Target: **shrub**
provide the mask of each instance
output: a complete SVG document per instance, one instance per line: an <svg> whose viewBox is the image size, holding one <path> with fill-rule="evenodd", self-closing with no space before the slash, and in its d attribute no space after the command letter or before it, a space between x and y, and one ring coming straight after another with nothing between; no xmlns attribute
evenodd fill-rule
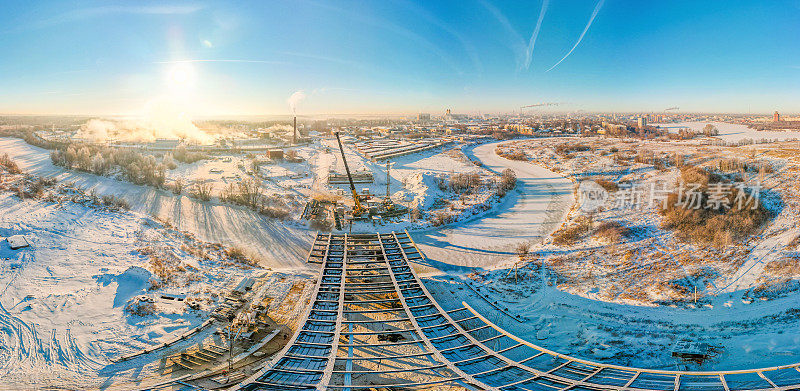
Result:
<svg viewBox="0 0 800 391"><path fill-rule="evenodd" d="M507 159L521 161L528 161L527 155L523 151L517 150L509 151L498 149L495 151L497 155Z"/></svg>
<svg viewBox="0 0 800 391"><path fill-rule="evenodd" d="M124 311L133 315L144 317L145 316L150 316L156 313L156 308L155 304L146 301L142 301L135 299L127 304Z"/></svg>
<svg viewBox="0 0 800 391"><path fill-rule="evenodd" d="M208 159L208 156L206 154L199 152L193 152L187 151L186 146L180 145L173 151L172 156L173 159L184 163L190 164L201 160Z"/></svg>
<svg viewBox="0 0 800 391"><path fill-rule="evenodd" d="M235 183L231 183L224 189L220 198L222 201L245 206L252 208L258 208L262 196L262 190L258 182L252 179L246 179Z"/></svg>
<svg viewBox="0 0 800 391"><path fill-rule="evenodd" d="M172 170L177 168L177 162L176 164L171 153L166 153L168 154L165 154L162 160L162 164L168 169Z"/></svg>
<svg viewBox="0 0 800 391"><path fill-rule="evenodd" d="M11 174L21 174L22 172L16 163L11 159L7 153L0 156L0 164Z"/></svg>
<svg viewBox="0 0 800 391"><path fill-rule="evenodd" d="M409 216L412 223L418 222L421 217L422 217L422 213L418 207L417 206L413 206L410 210L409 212Z"/></svg>
<svg viewBox="0 0 800 391"><path fill-rule="evenodd" d="M271 206L264 206L259 209L259 213L268 217L274 218L282 220L285 220L290 217L291 213L289 209Z"/></svg>
<svg viewBox="0 0 800 391"><path fill-rule="evenodd" d="M704 128L703 129L703 134L707 136L717 136L719 133L717 127L712 124L706 124Z"/></svg>
<svg viewBox="0 0 800 391"><path fill-rule="evenodd" d="M553 234L553 243L564 246L574 244L582 236L591 230L591 221L587 218L577 218L575 224L563 228Z"/></svg>
<svg viewBox="0 0 800 391"><path fill-rule="evenodd" d="M170 189L174 194L178 195L182 194L183 190L185 186L184 182L182 178L178 178L173 181L173 182L170 188Z"/></svg>
<svg viewBox="0 0 800 391"><path fill-rule="evenodd" d="M604 240L611 243L618 243L624 238L630 236L630 229L624 226L620 223L615 221L607 221L609 222L604 222L599 225L595 232L595 236L600 239Z"/></svg>
<svg viewBox="0 0 800 391"><path fill-rule="evenodd" d="M506 195L508 191L509 191L515 188L517 184L517 180L516 175L514 171L510 169L505 169L502 173L497 185L498 192L498 196L502 197Z"/></svg>
<svg viewBox="0 0 800 391"><path fill-rule="evenodd" d="M472 193L478 190L481 186L481 180L479 172L471 172L469 173L460 173L454 174L449 177L448 184L449 190L456 193Z"/></svg>
<svg viewBox="0 0 800 391"><path fill-rule="evenodd" d="M195 198L205 201L209 201L211 198L212 184L205 180L197 181L190 191L190 195Z"/></svg>
<svg viewBox="0 0 800 391"><path fill-rule="evenodd" d="M618 184L612 181L602 179L598 179L594 181L608 192L613 192L618 190L619 188Z"/></svg>
<svg viewBox="0 0 800 391"><path fill-rule="evenodd" d="M112 195L104 195L100 199L103 205L110 208L120 210L118 209L122 209L129 210L130 208L129 203L123 198Z"/></svg>
<svg viewBox="0 0 800 391"><path fill-rule="evenodd" d="M526 259L526 258L530 251L530 244L528 243L520 243L515 247L515 251L521 261Z"/></svg>
<svg viewBox="0 0 800 391"><path fill-rule="evenodd" d="M124 178L132 183L159 187L163 187L166 176L166 166L156 160L154 156L142 154L137 151L116 149L91 145L69 144L51 152L50 157L53 164L71 169L93 173L97 175L106 175L112 172L112 168L117 167Z"/></svg>
<svg viewBox="0 0 800 391"><path fill-rule="evenodd" d="M436 227L455 222L457 215L450 211L445 210L433 212L430 218L430 223Z"/></svg>
<svg viewBox="0 0 800 391"><path fill-rule="evenodd" d="M225 250L225 254L228 259L237 263L243 264L251 266L255 266L256 262L247 255L244 250L238 247L230 247Z"/></svg>
<svg viewBox="0 0 800 391"><path fill-rule="evenodd" d="M661 211L663 218L662 226L667 229L675 230L680 239L718 246L723 246L755 233L759 227L771 217L771 213L766 209L760 201L760 196L758 205L747 204L740 208L735 203L736 191L731 191L724 196L731 207L727 208L688 208L682 205L678 205L678 193L672 193L668 195L666 208ZM681 169L681 177L684 183L698 184L699 197L701 206L705 206L710 198L709 184L722 182L722 178L718 175L714 174L693 166L686 166Z"/></svg>
<svg viewBox="0 0 800 391"><path fill-rule="evenodd" d="M565 156L573 152L584 152L592 149L587 145L581 144L575 144L564 143L556 145L555 150L559 155Z"/></svg>

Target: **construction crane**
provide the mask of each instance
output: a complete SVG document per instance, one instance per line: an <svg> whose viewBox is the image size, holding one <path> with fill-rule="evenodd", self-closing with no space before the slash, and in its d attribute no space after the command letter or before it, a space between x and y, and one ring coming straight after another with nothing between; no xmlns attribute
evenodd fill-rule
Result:
<svg viewBox="0 0 800 391"><path fill-rule="evenodd" d="M354 202L353 217L359 216L363 213L364 209L362 205L355 187L348 164L346 160L345 154L342 143L340 137L339 132L334 132L341 154L352 194L353 196Z"/></svg>
<svg viewBox="0 0 800 391"><path fill-rule="evenodd" d="M391 201L390 184L391 179L390 174L390 166L394 164L387 159L386 164L386 195L383 203L385 208L387 212L393 212L396 208L395 204Z"/></svg>

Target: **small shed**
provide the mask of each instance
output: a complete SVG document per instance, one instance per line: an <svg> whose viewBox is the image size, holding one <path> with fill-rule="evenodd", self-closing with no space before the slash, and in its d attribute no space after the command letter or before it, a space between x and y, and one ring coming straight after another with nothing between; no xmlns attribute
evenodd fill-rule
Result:
<svg viewBox="0 0 800 391"><path fill-rule="evenodd" d="M26 238L22 235L12 235L6 239L9 244L9 245L12 250L16 250L22 248L27 247L30 245Z"/></svg>
<svg viewBox="0 0 800 391"><path fill-rule="evenodd" d="M281 149L271 149L267 151L267 156L272 160L280 160L284 159L284 151Z"/></svg>

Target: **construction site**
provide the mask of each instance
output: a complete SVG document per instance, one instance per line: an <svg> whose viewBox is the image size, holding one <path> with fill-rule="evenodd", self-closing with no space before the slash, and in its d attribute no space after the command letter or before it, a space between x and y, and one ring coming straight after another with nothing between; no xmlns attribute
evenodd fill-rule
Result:
<svg viewBox="0 0 800 391"><path fill-rule="evenodd" d="M453 310L444 310L432 297L413 269L413 264L424 260L424 256L407 233L382 234L318 234L308 256L308 262L321 267L307 311L290 340L263 368L234 388L244 390L318 389L333 390L359 389L548 390L792 390L800 380L800 364L732 371L705 371L701 372L656 370L598 363L558 353L521 339L505 330L465 303ZM704 347L683 344L676 354L696 360ZM196 387L178 380L151 389L190 389Z"/></svg>

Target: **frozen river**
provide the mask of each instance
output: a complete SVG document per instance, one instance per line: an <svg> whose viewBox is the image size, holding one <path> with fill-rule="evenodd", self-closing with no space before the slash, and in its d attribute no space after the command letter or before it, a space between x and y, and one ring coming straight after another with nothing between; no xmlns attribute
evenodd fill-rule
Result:
<svg viewBox="0 0 800 391"><path fill-rule="evenodd" d="M472 159L480 160L486 168L497 173L507 168L513 169L518 179L517 188L509 194L500 206L490 213L479 218L442 229L437 228L415 233L412 236L431 262L431 266L443 270L451 270L467 267L489 268L513 255L515 245L524 242L534 242L548 235L558 227L574 201L572 182L558 174L527 162L509 160L495 154L495 148L501 143L490 143L468 148L463 152Z"/></svg>

